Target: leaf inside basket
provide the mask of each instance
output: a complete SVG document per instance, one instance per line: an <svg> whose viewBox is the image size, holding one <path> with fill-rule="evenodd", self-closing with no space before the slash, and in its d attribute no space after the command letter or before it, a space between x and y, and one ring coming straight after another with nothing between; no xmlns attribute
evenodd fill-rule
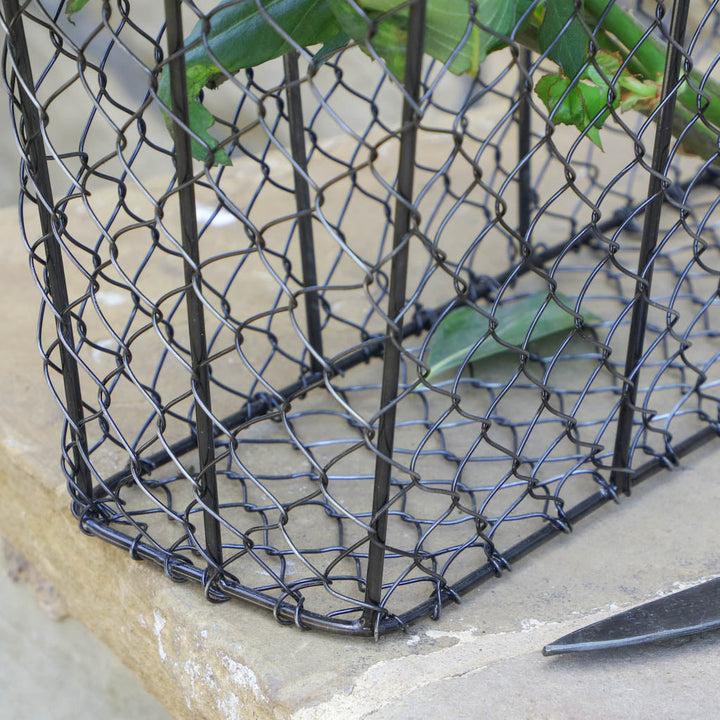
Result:
<svg viewBox="0 0 720 720"><path fill-rule="evenodd" d="M462 365L478 341L484 338L471 357L470 362L474 363L512 350L496 339L490 331L490 322L484 315L471 307L465 306L452 311L442 320L432 336L424 361L431 368L427 379L432 379L442 372L454 369ZM542 291L515 302L508 302L499 306L493 314L497 324L493 334L509 345L522 346L532 326L531 344L558 333L566 333L576 327L576 317L552 299L548 300L548 292ZM596 325L602 320L588 311L584 311L582 325ZM558 293L553 296L567 307L574 307L575 302Z"/></svg>

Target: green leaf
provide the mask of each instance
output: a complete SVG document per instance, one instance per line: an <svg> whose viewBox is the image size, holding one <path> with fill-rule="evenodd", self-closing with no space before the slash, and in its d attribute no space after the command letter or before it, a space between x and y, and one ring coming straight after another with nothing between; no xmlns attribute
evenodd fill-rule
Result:
<svg viewBox="0 0 720 720"><path fill-rule="evenodd" d="M588 36L579 20L575 17L566 28L566 25L575 12L575 0L547 0L545 8L545 14L537 36L540 49L543 53L547 52L548 56L560 66L568 77L573 78L580 73L588 55Z"/></svg>
<svg viewBox="0 0 720 720"><path fill-rule="evenodd" d="M480 65L489 53L505 45L504 41L489 31L503 35L509 34L514 28L516 0L476 0L477 7L475 16L478 22L489 30L483 30L471 20L468 0L428 0L426 10L424 52L443 63L454 57L448 69L455 74L477 74ZM374 51L383 59L389 69L400 81L404 78L408 11L399 0L358 0L365 15L359 14L347 0L328 0L344 31L363 46L366 41L370 42Z"/></svg>
<svg viewBox="0 0 720 720"><path fill-rule="evenodd" d="M216 87L227 79L227 74L233 75L243 68L255 67L284 54L293 48L265 18L254 0L246 0L240 3L230 2L221 4L210 15L210 29L207 35L207 42L215 59L210 58L204 46L203 22L199 21L188 36L185 43L189 48L186 54L189 92L198 93L206 83L211 88ZM263 0L262 5L266 14L301 47L324 43L336 37L341 30L326 0ZM216 59L225 72L220 71Z"/></svg>
<svg viewBox="0 0 720 720"><path fill-rule="evenodd" d="M66 4L65 9L66 16L69 18L73 15L79 11L86 5L89 0L71 0Z"/></svg>
<svg viewBox="0 0 720 720"><path fill-rule="evenodd" d="M405 73L405 58L407 46L407 33L408 19L407 14L397 14L379 23L374 29L374 33L371 39L372 48L384 60L389 71L402 80Z"/></svg>
<svg viewBox="0 0 720 720"><path fill-rule="evenodd" d="M515 0L482 0L477 3L476 18L481 24L496 33L509 36L521 14L517 12L521 4ZM480 33L480 55L478 59L480 63L484 61L489 53L506 46L506 42L492 33L482 29ZM476 68L474 74L478 73Z"/></svg>
<svg viewBox="0 0 720 720"><path fill-rule="evenodd" d="M315 53L313 57L313 65L317 68L323 65L336 53L347 46L351 39L346 33L340 32L338 35L324 43L320 50Z"/></svg>
<svg viewBox="0 0 720 720"><path fill-rule="evenodd" d="M193 157L206 162L213 150L215 163L230 164L230 158L208 131L215 120L196 98L204 86L213 89L243 68L254 67L289 52L293 48L266 19L254 0L245 0L239 3L220 3L213 12L208 14L210 28L205 36L203 22L199 21L185 40L187 50L185 56L188 96L190 104L190 127L208 147L193 139L192 143ZM300 46L308 46L327 42L337 37L342 31L326 0L263 0L263 8L272 20ZM165 66L161 75L158 94L162 102L170 109L171 103L169 66ZM166 123L172 132L173 122L166 114ZM211 52L205 49L205 40Z"/></svg>
<svg viewBox="0 0 720 720"><path fill-rule="evenodd" d="M599 130L610 113L608 105L608 93L609 87L598 73L593 71L600 85L585 81L588 72L584 73L581 80L573 80L561 75L546 75L539 80L535 89L537 94L550 112L555 123L573 125L582 131L589 127L588 137L601 148ZM616 107L620 98L616 98L614 104Z"/></svg>
<svg viewBox="0 0 720 720"><path fill-rule="evenodd" d="M660 98L661 87L658 82L638 78L626 69L621 71L622 59L619 53L599 50L594 57L594 64L589 65L579 78L571 79L563 75L546 75L536 83L536 92L547 108L556 123L573 125L583 132L588 127L587 136L601 148L599 130L609 115L608 97L611 83L615 91L613 106L624 111L632 108L649 112L656 108Z"/></svg>
<svg viewBox="0 0 720 720"><path fill-rule="evenodd" d="M471 307L465 306L452 311L444 317L432 335L424 360L431 370L426 378L431 379L442 372L455 369L464 363L481 337L483 341L472 354L471 364L509 351L507 347L496 340L490 332L490 323L484 315ZM529 342L535 342L557 333L566 333L576 327L576 318L551 298L543 310L549 293L542 291L518 301L510 301L499 306L493 316L497 325L493 333L504 342L517 347L524 346L529 331L539 313L541 313L533 329ZM583 324L597 324L602 320L586 310L583 315ZM555 293L554 297L568 307L574 307L575 303L559 293Z"/></svg>
<svg viewBox="0 0 720 720"><path fill-rule="evenodd" d="M476 25L470 25L471 20L467 0L450 0L446 2L439 0L429 0L426 9L425 44L424 52L443 63L447 62L460 45L469 29L469 33L467 38L450 65L449 70L458 75L467 73L476 74L479 66L486 54L482 45L482 33ZM503 6L508 4L503 0L496 0L496 5ZM478 15L482 17L479 8ZM480 5L486 4L481 0Z"/></svg>
<svg viewBox="0 0 720 720"><path fill-rule="evenodd" d="M197 159L215 164L230 164L230 158L210 132L215 118L196 98L204 87L212 89L244 68L254 67L288 52L292 48L258 9L255 0L221 3L209 14L206 23L198 22L186 40L186 68L191 130L196 137L192 139L192 154ZM390 71L400 80L404 79L409 9L397 0L359 0L365 16L361 14L346 0L262 0L264 12L301 47L325 43L319 54L320 61L353 38L367 51L368 39L375 53L383 59ZM514 26L517 0L476 0L476 17L489 30L482 30L471 20L468 0L428 0L426 15L425 52L444 63L453 58L449 69L456 74L476 73L488 53L504 45L503 40L492 33L508 34ZM169 70L166 66L161 75L158 95L168 109L171 105ZM174 132L174 123L166 112L165 120L170 132Z"/></svg>

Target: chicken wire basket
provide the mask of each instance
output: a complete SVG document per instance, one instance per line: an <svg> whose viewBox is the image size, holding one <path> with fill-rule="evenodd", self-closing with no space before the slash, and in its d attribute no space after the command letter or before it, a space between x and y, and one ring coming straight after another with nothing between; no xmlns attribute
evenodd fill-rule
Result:
<svg viewBox="0 0 720 720"><path fill-rule="evenodd" d="M20 155L20 225L42 300L38 331L47 382L64 412L62 467L81 529L160 566L171 580L199 582L211 602L238 598L271 610L280 622L361 635L378 634L430 615L549 539L718 434L720 239L716 117L717 3L507 2L458 1L264 0L153 3L3 0L4 73ZM234 67L224 65L248 36L222 38L232 24L261 38ZM643 54L661 59L661 75L641 76ZM574 69L563 46L579 39L584 49ZM451 23L459 33L443 46L437 38ZM612 23L618 19L635 33L629 42ZM315 36L312 16L330 26Z"/></svg>

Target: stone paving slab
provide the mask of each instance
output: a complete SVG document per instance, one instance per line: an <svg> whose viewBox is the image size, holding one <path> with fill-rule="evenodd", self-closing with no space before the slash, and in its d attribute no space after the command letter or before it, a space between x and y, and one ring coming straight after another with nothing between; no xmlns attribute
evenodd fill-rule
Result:
<svg viewBox="0 0 720 720"><path fill-rule="evenodd" d="M474 718L568 719L691 718L715 716L720 693L713 679L720 669L719 632L708 633L685 640L602 652L546 658L540 653L542 646L580 627L637 604L718 574L713 528L717 522L716 452L707 452L689 461L683 469L636 490L634 496L619 507L606 507L578 527L572 536L558 539L517 565L510 576L467 595L462 606L448 609L439 624L423 623L405 643L416 649L412 657L390 657L367 667L353 679L352 690L334 694L328 701L296 712L292 720L323 720L338 717L349 720L384 720L425 717L438 712L463 720ZM673 527L663 527L662 516L673 507Z"/></svg>
<svg viewBox="0 0 720 720"><path fill-rule="evenodd" d="M680 646L654 646L573 658L543 658L539 652L544 643L612 612L719 573L716 536L720 491L715 474L720 457L716 448L707 448L684 460L682 469L648 481L619 506L605 506L568 536L562 536L519 563L502 581L492 581L467 596L461 606L448 607L439 622L424 621L414 626L411 634L385 636L378 643L280 627L266 613L235 603L208 605L198 587L171 584L155 567L132 561L125 553L80 533L71 515L57 461L59 414L43 382L34 340L37 293L28 278L27 261L18 242L7 242L1 272L3 292L0 306L8 334L0 355L3 401L0 413L0 530L60 590L73 614L109 645L176 718L278 718L295 720L412 718L451 712L457 717L577 718L668 717L713 717L720 694L713 679L720 669L719 634L709 634ZM16 237L14 209L0 213L4 237Z"/></svg>
<svg viewBox="0 0 720 720"><path fill-rule="evenodd" d="M610 613L720 572L715 544L720 494L716 474L720 450L711 446L684 460L681 470L649 480L618 507L608 505L580 524L572 535L559 537L521 562L500 581L491 581L466 596L462 605L448 607L439 622L424 621L412 627L410 635L393 634L375 642L280 627L267 613L233 602L218 606L206 602L199 587L173 584L155 567L132 561L126 553L82 534L71 515L58 460L61 416L44 382L34 334L39 299L18 234L15 207L0 212L0 228L6 240L0 274L0 303L6 340L0 351L0 499L0 533L27 556L62 594L71 612L109 646L178 720L211 718L321 720L416 718L445 713L461 718L532 718L713 717L720 693L708 678L719 670L718 635L709 635L678 647L660 646L572 658L544 658L539 654L543 644ZM94 208L102 206L103 198L95 195ZM118 199L107 196L108 208Z"/></svg>
<svg viewBox="0 0 720 720"><path fill-rule="evenodd" d="M126 720L131 717L146 720L169 720L169 716L160 703L140 686L136 676L100 641L81 623L73 619L58 619L63 612L54 597L47 598L47 583L38 587L30 565L14 582L9 579L17 574L17 556L5 558L0 552L0 691L0 720L94 720L101 717L105 720Z"/></svg>
<svg viewBox="0 0 720 720"><path fill-rule="evenodd" d="M578 526L571 536L561 537L516 565L512 573L465 596L462 606L448 608L439 622L414 625L411 636L391 635L377 642L333 637L279 627L267 614L237 603L209 606L197 587L172 585L156 568L131 561L125 553L81 534L70 513L58 462L60 415L43 380L34 338L38 300L18 238L15 208L0 212L4 242L0 278L4 340L0 352L0 534L12 540L60 590L72 613L118 654L176 718L275 718L285 720L382 720L431 717L540 719L709 718L717 716L720 633L710 633L682 644L655 645L588 655L545 658L539 652L544 643L618 610L719 574L716 540L720 491L717 481L718 449L708 448L684 460L681 470L649 481L619 507L607 506ZM77 701L76 688L57 667L56 681L39 679L60 694L51 719L71 716ZM41 622L29 643L45 659L57 635ZM0 189L14 194L17 180L15 171L0 175ZM7 142L2 167L16 167L16 150ZM128 716L149 717L118 697L114 698ZM4 618L16 617L17 606L1 599ZM0 717L19 718L14 708L0 702ZM83 659L87 674L95 679L96 657ZM0 694L13 677L2 673ZM36 657L18 649L17 661Z"/></svg>

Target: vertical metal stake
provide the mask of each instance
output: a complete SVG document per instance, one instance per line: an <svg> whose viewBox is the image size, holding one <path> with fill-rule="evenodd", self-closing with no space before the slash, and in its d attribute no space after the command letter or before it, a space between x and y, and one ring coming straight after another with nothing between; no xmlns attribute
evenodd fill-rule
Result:
<svg viewBox="0 0 720 720"><path fill-rule="evenodd" d="M30 166L30 174L38 193L38 212L46 255L46 273L49 292L56 317L62 374L73 446L72 453L77 487L84 497L75 499L85 507L91 502L92 480L89 468L85 461L88 455L88 446L83 420L83 407L78 365L73 350L75 346L65 273L61 247L53 232L53 216L50 209L54 205L53 194L42 134L39 112L25 89L34 87L28 47L18 0L2 0L8 27L9 50L21 81L18 85L20 90L22 113L26 128L27 144L25 149Z"/></svg>
<svg viewBox="0 0 720 720"><path fill-rule="evenodd" d="M295 50L284 55L285 79L287 87L288 110L291 151L294 163L294 181L296 205L298 213L298 230L300 244L304 288L316 288L317 280L309 187L306 179L307 169L307 159L304 132L304 119L299 81L298 54ZM319 298L317 289L311 289L304 294L306 319L309 343L315 353L322 357L323 352ZM315 356L311 355L310 367L314 371L321 371L322 365Z"/></svg>
<svg viewBox="0 0 720 720"><path fill-rule="evenodd" d="M530 209L533 201L533 194L531 184L530 150L531 142L531 110L527 77L531 62L531 51L527 49L521 49L519 57L519 63L522 70L522 77L520 90L521 94L517 113L518 127L518 161L521 165L518 174L518 201L519 207L518 230L524 242L528 242L527 233L530 227L531 213Z"/></svg>
<svg viewBox="0 0 720 720"><path fill-rule="evenodd" d="M206 547L210 560L218 566L222 564L222 544L220 523L217 518L219 503L218 499L213 424L211 416L211 394L203 304L195 290L195 284L200 289L198 235L192 166L191 139L178 122L189 126L189 116L181 10L181 0L165 0L172 108L174 118L175 155L183 248L189 259L184 264L191 358L196 409L197 442L199 458L199 498L209 509L203 510Z"/></svg>
<svg viewBox="0 0 720 720"><path fill-rule="evenodd" d="M663 104L659 115L654 144L651 175L648 190L648 202L646 210L637 271L638 278L635 291L636 300L632 315L625 369L625 379L621 401L610 483L621 492L630 495L629 467L632 433L640 371L638 364L643 354L644 341L653 271L651 259L656 247L665 192L663 185L670 146L677 93L673 91L678 82L680 66L683 54L677 47L683 47L690 0L677 0L674 4L670 32L673 42L668 42L668 46L661 97Z"/></svg>
<svg viewBox="0 0 720 720"><path fill-rule="evenodd" d="M386 335L380 408L384 410L379 420L372 515L365 600L376 607L381 600L388 516L387 505L389 498L396 414L395 400L399 383L403 318L399 317L404 307L408 264L408 232L410 225L417 130L416 110L419 94L424 42L425 0L417 0L411 7L409 17L405 80L404 84L406 95L403 103L402 122L393 244L394 252L391 265ZM379 616L375 610L366 609L362 620L366 627L374 625Z"/></svg>

